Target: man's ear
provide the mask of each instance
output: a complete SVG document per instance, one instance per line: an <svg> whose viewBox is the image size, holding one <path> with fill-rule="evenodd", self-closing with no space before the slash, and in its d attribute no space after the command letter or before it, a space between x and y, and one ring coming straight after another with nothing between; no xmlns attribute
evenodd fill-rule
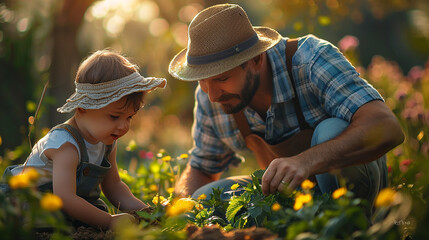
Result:
<svg viewBox="0 0 429 240"><path fill-rule="evenodd" d="M262 53L256 56L250 60L252 63L254 69L256 70L260 70L262 66L263 60L264 56L265 57L264 53Z"/></svg>

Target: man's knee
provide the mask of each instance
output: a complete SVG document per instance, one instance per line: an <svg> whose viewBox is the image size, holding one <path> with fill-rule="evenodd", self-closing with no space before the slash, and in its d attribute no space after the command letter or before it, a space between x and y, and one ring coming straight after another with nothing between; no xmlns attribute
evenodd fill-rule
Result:
<svg viewBox="0 0 429 240"><path fill-rule="evenodd" d="M247 176L237 176L231 177L224 179L219 180L205 185L196 190L192 195L192 199L193 198L197 199L200 195L205 194L207 198L208 200L213 192L213 189L217 188L221 190L221 196L220 196L222 200L227 200L232 196L229 192L231 188L231 186L237 183L241 186L245 186L249 183L251 182L251 177L246 175Z"/></svg>
<svg viewBox="0 0 429 240"><path fill-rule="evenodd" d="M322 192L332 191L339 187L340 183L338 178L345 179L348 187L355 193L355 197L364 198L368 200L372 205L372 202L375 198L378 192L383 188L387 187L387 170L385 156L384 156L379 159L370 163L353 166L341 169L338 174L331 174L329 173L317 175L316 176ZM329 118L318 124L314 132L311 145L314 146L334 138L343 132L349 125L348 121L336 118Z"/></svg>
<svg viewBox="0 0 429 240"><path fill-rule="evenodd" d="M342 119L336 118L328 118L319 123L315 128L311 142L311 146L314 146L327 141L334 138L340 134L349 126L349 122L346 121Z"/></svg>
<svg viewBox="0 0 429 240"><path fill-rule="evenodd" d="M379 191L387 186L387 168L385 162L385 155L379 159L368 163L356 166L345 168L341 170L341 176L346 179L349 187L355 194L356 197L368 199L371 203L374 200Z"/></svg>

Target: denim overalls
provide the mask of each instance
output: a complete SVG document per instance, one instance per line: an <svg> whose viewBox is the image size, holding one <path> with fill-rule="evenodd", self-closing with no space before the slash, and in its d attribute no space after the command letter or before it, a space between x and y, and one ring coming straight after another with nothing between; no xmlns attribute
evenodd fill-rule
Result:
<svg viewBox="0 0 429 240"><path fill-rule="evenodd" d="M100 184L111 167L111 165L107 158L111 151L112 147L111 144L107 146L104 157L100 166L91 163L90 164L85 144L83 138L75 128L67 124L60 124L50 130L53 131L61 128L67 130L77 142L80 150L81 160L76 171L76 194L101 210L107 211L107 205L100 198L101 191L99 186ZM44 192L52 192L53 190L52 182L49 182L38 186L38 190ZM6 169L3 175L3 180L4 180L12 175L11 170L18 165L14 165L6 168ZM9 191L7 184L2 184L2 190L6 192Z"/></svg>

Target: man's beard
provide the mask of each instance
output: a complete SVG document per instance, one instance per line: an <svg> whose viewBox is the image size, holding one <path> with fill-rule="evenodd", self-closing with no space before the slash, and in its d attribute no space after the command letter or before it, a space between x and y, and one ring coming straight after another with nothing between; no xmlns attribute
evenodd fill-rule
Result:
<svg viewBox="0 0 429 240"><path fill-rule="evenodd" d="M223 111L228 114L232 114L237 113L249 105L258 88L260 83L260 79L259 75L252 75L250 71L247 71L246 76L246 82L247 82L241 91L240 94L226 94L221 96L218 100L219 101L223 101L228 100L234 98L241 100L238 104L234 105L230 104L222 104Z"/></svg>

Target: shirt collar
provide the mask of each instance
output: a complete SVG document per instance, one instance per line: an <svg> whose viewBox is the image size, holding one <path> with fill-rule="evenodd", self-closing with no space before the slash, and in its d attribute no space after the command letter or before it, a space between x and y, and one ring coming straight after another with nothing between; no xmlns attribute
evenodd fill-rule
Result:
<svg viewBox="0 0 429 240"><path fill-rule="evenodd" d="M283 38L279 43L272 48L267 51L268 58L270 62L272 70L273 78L273 89L272 104L282 103L290 100L294 97L294 93L292 89L292 85L287 71L285 51L286 47L286 42L287 38Z"/></svg>

